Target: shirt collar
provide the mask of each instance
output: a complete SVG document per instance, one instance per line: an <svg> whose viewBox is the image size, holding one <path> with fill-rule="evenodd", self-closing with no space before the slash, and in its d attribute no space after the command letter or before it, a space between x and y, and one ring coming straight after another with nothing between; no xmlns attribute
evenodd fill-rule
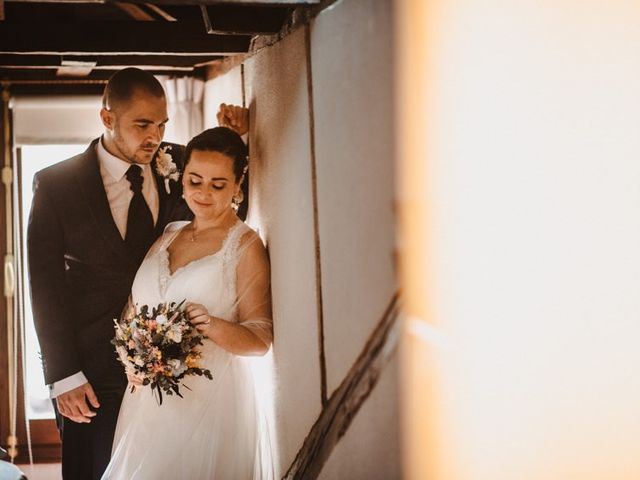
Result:
<svg viewBox="0 0 640 480"><path fill-rule="evenodd" d="M103 144L103 139L102 136L97 144L97 155L100 163L109 175L118 183L125 175L127 171L132 164L123 160L108 152ZM148 165L139 165L143 173L147 170Z"/></svg>

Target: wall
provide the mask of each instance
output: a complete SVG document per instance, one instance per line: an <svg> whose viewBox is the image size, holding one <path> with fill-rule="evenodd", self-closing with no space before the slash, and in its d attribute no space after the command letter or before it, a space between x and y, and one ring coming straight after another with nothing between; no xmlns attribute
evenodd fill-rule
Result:
<svg viewBox="0 0 640 480"><path fill-rule="evenodd" d="M388 1L338 2L319 14L309 25L297 29L272 46L260 50L245 61L243 76L239 66L208 82L205 91L205 111L214 112L221 101L238 101L244 77L245 100L251 108L251 208L248 222L258 229L268 246L272 267L275 333L273 360L275 367L275 411L280 477L287 471L333 393L349 373L396 291L394 267L394 197L391 38L392 12ZM380 380L327 461L320 478L368 479L399 478L397 363L394 355L383 371ZM204 126L216 125L212 114L207 115Z"/></svg>

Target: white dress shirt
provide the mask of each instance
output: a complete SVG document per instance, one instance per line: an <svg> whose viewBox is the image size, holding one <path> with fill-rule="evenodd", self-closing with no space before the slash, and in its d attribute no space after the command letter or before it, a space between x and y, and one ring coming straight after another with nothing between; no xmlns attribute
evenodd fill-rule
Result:
<svg viewBox="0 0 640 480"><path fill-rule="evenodd" d="M101 138L96 147L100 171L113 219L123 239L125 238L128 212L129 206L133 193L130 188L130 184L125 175L131 164L111 154L104 148ZM142 193L152 213L154 224L157 223L159 208L159 197L155 180L150 165L141 166L143 181ZM85 374L81 371L49 385L51 399L82 385L88 381Z"/></svg>

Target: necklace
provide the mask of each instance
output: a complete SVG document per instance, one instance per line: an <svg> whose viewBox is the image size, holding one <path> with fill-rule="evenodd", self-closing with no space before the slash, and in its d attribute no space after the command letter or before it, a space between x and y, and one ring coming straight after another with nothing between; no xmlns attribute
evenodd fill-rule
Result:
<svg viewBox="0 0 640 480"><path fill-rule="evenodd" d="M194 219L191 224L190 233L190 242L194 242L197 240L197 236L201 233L206 231L209 230L220 227L222 225L213 225L206 227L199 231L198 232L196 224L195 219ZM235 211L234 213L234 218L235 216Z"/></svg>
<svg viewBox="0 0 640 480"><path fill-rule="evenodd" d="M197 234L195 222L193 222L190 231L190 241L194 243L197 238Z"/></svg>
<svg viewBox="0 0 640 480"><path fill-rule="evenodd" d="M212 226L206 227L199 231L197 229L195 222L193 222L191 228L189 229L190 231L190 242L195 242L197 239L199 234L206 231L216 228L216 226Z"/></svg>

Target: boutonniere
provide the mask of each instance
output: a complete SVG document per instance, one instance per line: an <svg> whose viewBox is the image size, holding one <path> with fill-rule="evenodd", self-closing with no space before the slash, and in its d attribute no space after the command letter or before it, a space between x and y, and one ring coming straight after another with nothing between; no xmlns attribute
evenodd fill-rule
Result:
<svg viewBox="0 0 640 480"><path fill-rule="evenodd" d="M178 181L180 176L177 166L173 160L172 156L166 151L172 148L168 145L167 145L158 150L156 158L156 172L163 177L165 187L167 194L170 194L170 189L169 184L170 180Z"/></svg>

